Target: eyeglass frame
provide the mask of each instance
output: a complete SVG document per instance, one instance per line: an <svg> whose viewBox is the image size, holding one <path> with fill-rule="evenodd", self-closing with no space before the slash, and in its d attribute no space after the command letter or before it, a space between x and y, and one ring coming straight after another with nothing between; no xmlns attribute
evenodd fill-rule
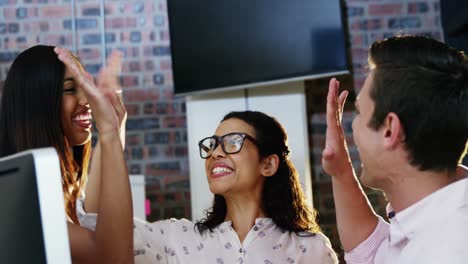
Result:
<svg viewBox="0 0 468 264"><path fill-rule="evenodd" d="M199 150L200 157L203 159L208 159L212 154L216 148L220 145L224 153L229 154L234 154L238 153L242 150L244 143L245 139L247 139L252 142L252 143L258 147L258 143L256 139L248 134L247 133L239 132L232 132L227 134L220 136L213 135L213 136L203 138L198 142ZM230 135L240 135L242 139L242 142L240 147L238 151L232 152L228 152L225 150L224 143L223 139L228 136L232 136ZM215 139L215 144L209 155L205 157L203 157L202 152L202 147L206 147L201 143L206 140L208 139Z"/></svg>

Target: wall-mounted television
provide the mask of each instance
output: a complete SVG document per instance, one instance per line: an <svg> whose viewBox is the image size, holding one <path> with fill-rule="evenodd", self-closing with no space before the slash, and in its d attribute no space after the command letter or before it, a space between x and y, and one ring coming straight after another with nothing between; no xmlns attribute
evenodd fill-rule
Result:
<svg viewBox="0 0 468 264"><path fill-rule="evenodd" d="M169 0L168 10L174 85L175 94L182 94L244 88L274 83L317 78L346 73L348 69L345 32L342 19L342 9L340 0L246 0L229 1L209 0L203 1L193 0Z"/></svg>

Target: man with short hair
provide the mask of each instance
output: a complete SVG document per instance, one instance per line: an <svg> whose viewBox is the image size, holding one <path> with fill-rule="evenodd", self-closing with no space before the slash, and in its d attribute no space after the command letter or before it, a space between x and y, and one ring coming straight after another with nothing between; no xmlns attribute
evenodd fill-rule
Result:
<svg viewBox="0 0 468 264"><path fill-rule="evenodd" d="M468 58L463 54L436 40L419 36L403 36L375 42L369 50L370 72L355 103L357 114L353 121L353 136L362 162L361 181L366 186L382 190L390 202L387 208L390 224L374 213L354 173L341 126L341 114L347 94L346 90L338 96L339 84L336 79L331 79L327 101L327 138L322 160L324 170L331 175L335 202L338 230L347 263L446 263L455 264L468 263L468 182L466 167L459 165L467 152L468 130Z"/></svg>

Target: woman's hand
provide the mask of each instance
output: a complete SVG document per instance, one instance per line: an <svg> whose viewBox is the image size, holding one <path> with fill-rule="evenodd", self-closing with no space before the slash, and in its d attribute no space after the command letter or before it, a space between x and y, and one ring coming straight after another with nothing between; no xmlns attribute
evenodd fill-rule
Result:
<svg viewBox="0 0 468 264"><path fill-rule="evenodd" d="M95 120L99 132L101 136L109 132L113 133L118 132L122 122L126 117L126 110L116 91L121 89L117 78L121 68L121 52L113 52L109 57L107 61L107 66L100 70L97 79L97 86L94 84L92 76L85 72L78 62L67 49L57 47L53 50L57 53L59 59L67 66L78 85L83 91L91 107L93 116Z"/></svg>
<svg viewBox="0 0 468 264"><path fill-rule="evenodd" d="M87 98L93 113L99 133L100 146L99 165L100 184L97 189L97 198L98 202L96 210L98 216L95 232L85 236L78 228L69 228L72 254L74 260L86 259L85 263L133 263L133 217L132 200L126 164L119 135L120 126L126 115L125 107L115 91L120 89L118 80L121 64L121 54L115 51L108 57L107 65L99 72L96 86L91 76L85 72L77 61L68 50L61 48L55 48L58 57L68 68L76 82ZM94 254L85 254L90 251L81 249L91 248L95 250Z"/></svg>

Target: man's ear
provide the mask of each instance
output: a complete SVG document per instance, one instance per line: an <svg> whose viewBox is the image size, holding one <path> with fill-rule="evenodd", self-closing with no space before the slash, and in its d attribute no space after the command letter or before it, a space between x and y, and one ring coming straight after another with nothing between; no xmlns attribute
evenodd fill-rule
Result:
<svg viewBox="0 0 468 264"><path fill-rule="evenodd" d="M266 177L273 176L276 172L278 168L279 164L279 160L280 160L277 154L272 154L268 156L264 158L263 158L260 164L260 174Z"/></svg>
<svg viewBox="0 0 468 264"><path fill-rule="evenodd" d="M405 139L405 134L404 130L403 125L401 121L396 113L390 112L386 117L384 123L383 129L383 133L384 147L389 149L393 149L396 148L399 144L403 143Z"/></svg>

